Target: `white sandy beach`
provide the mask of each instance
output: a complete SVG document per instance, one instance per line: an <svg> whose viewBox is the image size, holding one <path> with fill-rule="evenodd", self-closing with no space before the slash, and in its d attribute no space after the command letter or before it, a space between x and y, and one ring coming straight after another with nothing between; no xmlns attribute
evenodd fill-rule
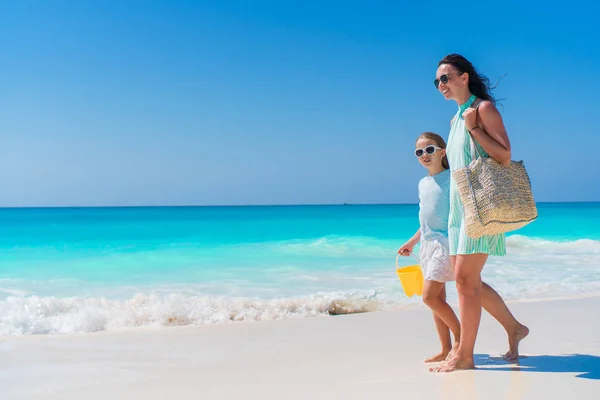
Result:
<svg viewBox="0 0 600 400"><path fill-rule="evenodd" d="M523 357L518 364L509 364L497 358L507 347L504 332L496 322L484 314L476 348L478 369L450 374L432 374L421 360L439 350L430 312L424 309L249 323L170 328L144 328L93 334L12 338L0 343L0 399L188 399L357 399L380 398L434 399L600 399L600 324L597 320L600 298L510 304L518 318L531 327L531 334L522 344Z"/></svg>

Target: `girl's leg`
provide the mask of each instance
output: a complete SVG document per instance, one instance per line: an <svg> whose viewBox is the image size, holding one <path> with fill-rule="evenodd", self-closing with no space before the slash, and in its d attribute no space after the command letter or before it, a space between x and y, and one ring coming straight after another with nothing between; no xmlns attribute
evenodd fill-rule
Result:
<svg viewBox="0 0 600 400"><path fill-rule="evenodd" d="M440 298L448 307L452 313L451 316L453 322L450 325L454 324L455 328L452 332L456 332L454 335L454 340L451 351L448 355L446 359L452 358L458 349L460 338L460 324L459 320L453 310L446 301L446 285L444 284L441 294Z"/></svg>
<svg viewBox="0 0 600 400"><path fill-rule="evenodd" d="M445 283L427 280L424 285L423 298L424 303L428 305L433 311L434 320L442 348L442 352L425 360L425 362L430 362L443 361L449 355L453 348L449 328L454 336L455 343L458 343L460 336L460 324L453 310L446 302L446 298Z"/></svg>

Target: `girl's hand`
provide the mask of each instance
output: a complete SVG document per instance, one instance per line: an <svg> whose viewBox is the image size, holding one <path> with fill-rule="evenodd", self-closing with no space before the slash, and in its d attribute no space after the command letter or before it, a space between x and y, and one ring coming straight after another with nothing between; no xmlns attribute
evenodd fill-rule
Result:
<svg viewBox="0 0 600 400"><path fill-rule="evenodd" d="M414 247L414 243L413 245L410 241L401 246L402 247L398 250L398 254L402 256L408 256L413 253L412 252Z"/></svg>
<svg viewBox="0 0 600 400"><path fill-rule="evenodd" d="M477 127L477 109L469 107L468 109L463 112L462 116L465 122L465 128L469 131L470 131Z"/></svg>

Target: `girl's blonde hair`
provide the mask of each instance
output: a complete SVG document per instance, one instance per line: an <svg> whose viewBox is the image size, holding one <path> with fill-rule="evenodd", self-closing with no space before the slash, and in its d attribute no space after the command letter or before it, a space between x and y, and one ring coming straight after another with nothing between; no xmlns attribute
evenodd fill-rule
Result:
<svg viewBox="0 0 600 400"><path fill-rule="evenodd" d="M440 135L430 132L423 132L417 139L417 141L421 139L426 139L433 140L439 148L446 149L446 144L442 137ZM442 160L442 165L445 169L449 169L449 165L448 160L446 155L445 155Z"/></svg>

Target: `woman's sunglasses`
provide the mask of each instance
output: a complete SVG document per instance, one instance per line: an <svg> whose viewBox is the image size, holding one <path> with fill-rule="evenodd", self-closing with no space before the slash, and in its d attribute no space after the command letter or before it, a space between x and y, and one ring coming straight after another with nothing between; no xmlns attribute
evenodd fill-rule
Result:
<svg viewBox="0 0 600 400"><path fill-rule="evenodd" d="M430 155L434 154L437 150L441 150L441 148L434 145L429 145L424 148L417 148L414 152L415 155L418 159L426 153Z"/></svg>
<svg viewBox="0 0 600 400"><path fill-rule="evenodd" d="M434 81L434 85L436 89L439 88L439 84L441 83L446 84L449 82L450 78L449 77L453 74L451 73L449 74L444 74L439 77L439 79L435 79ZM458 76L462 75L462 72L457 74Z"/></svg>

